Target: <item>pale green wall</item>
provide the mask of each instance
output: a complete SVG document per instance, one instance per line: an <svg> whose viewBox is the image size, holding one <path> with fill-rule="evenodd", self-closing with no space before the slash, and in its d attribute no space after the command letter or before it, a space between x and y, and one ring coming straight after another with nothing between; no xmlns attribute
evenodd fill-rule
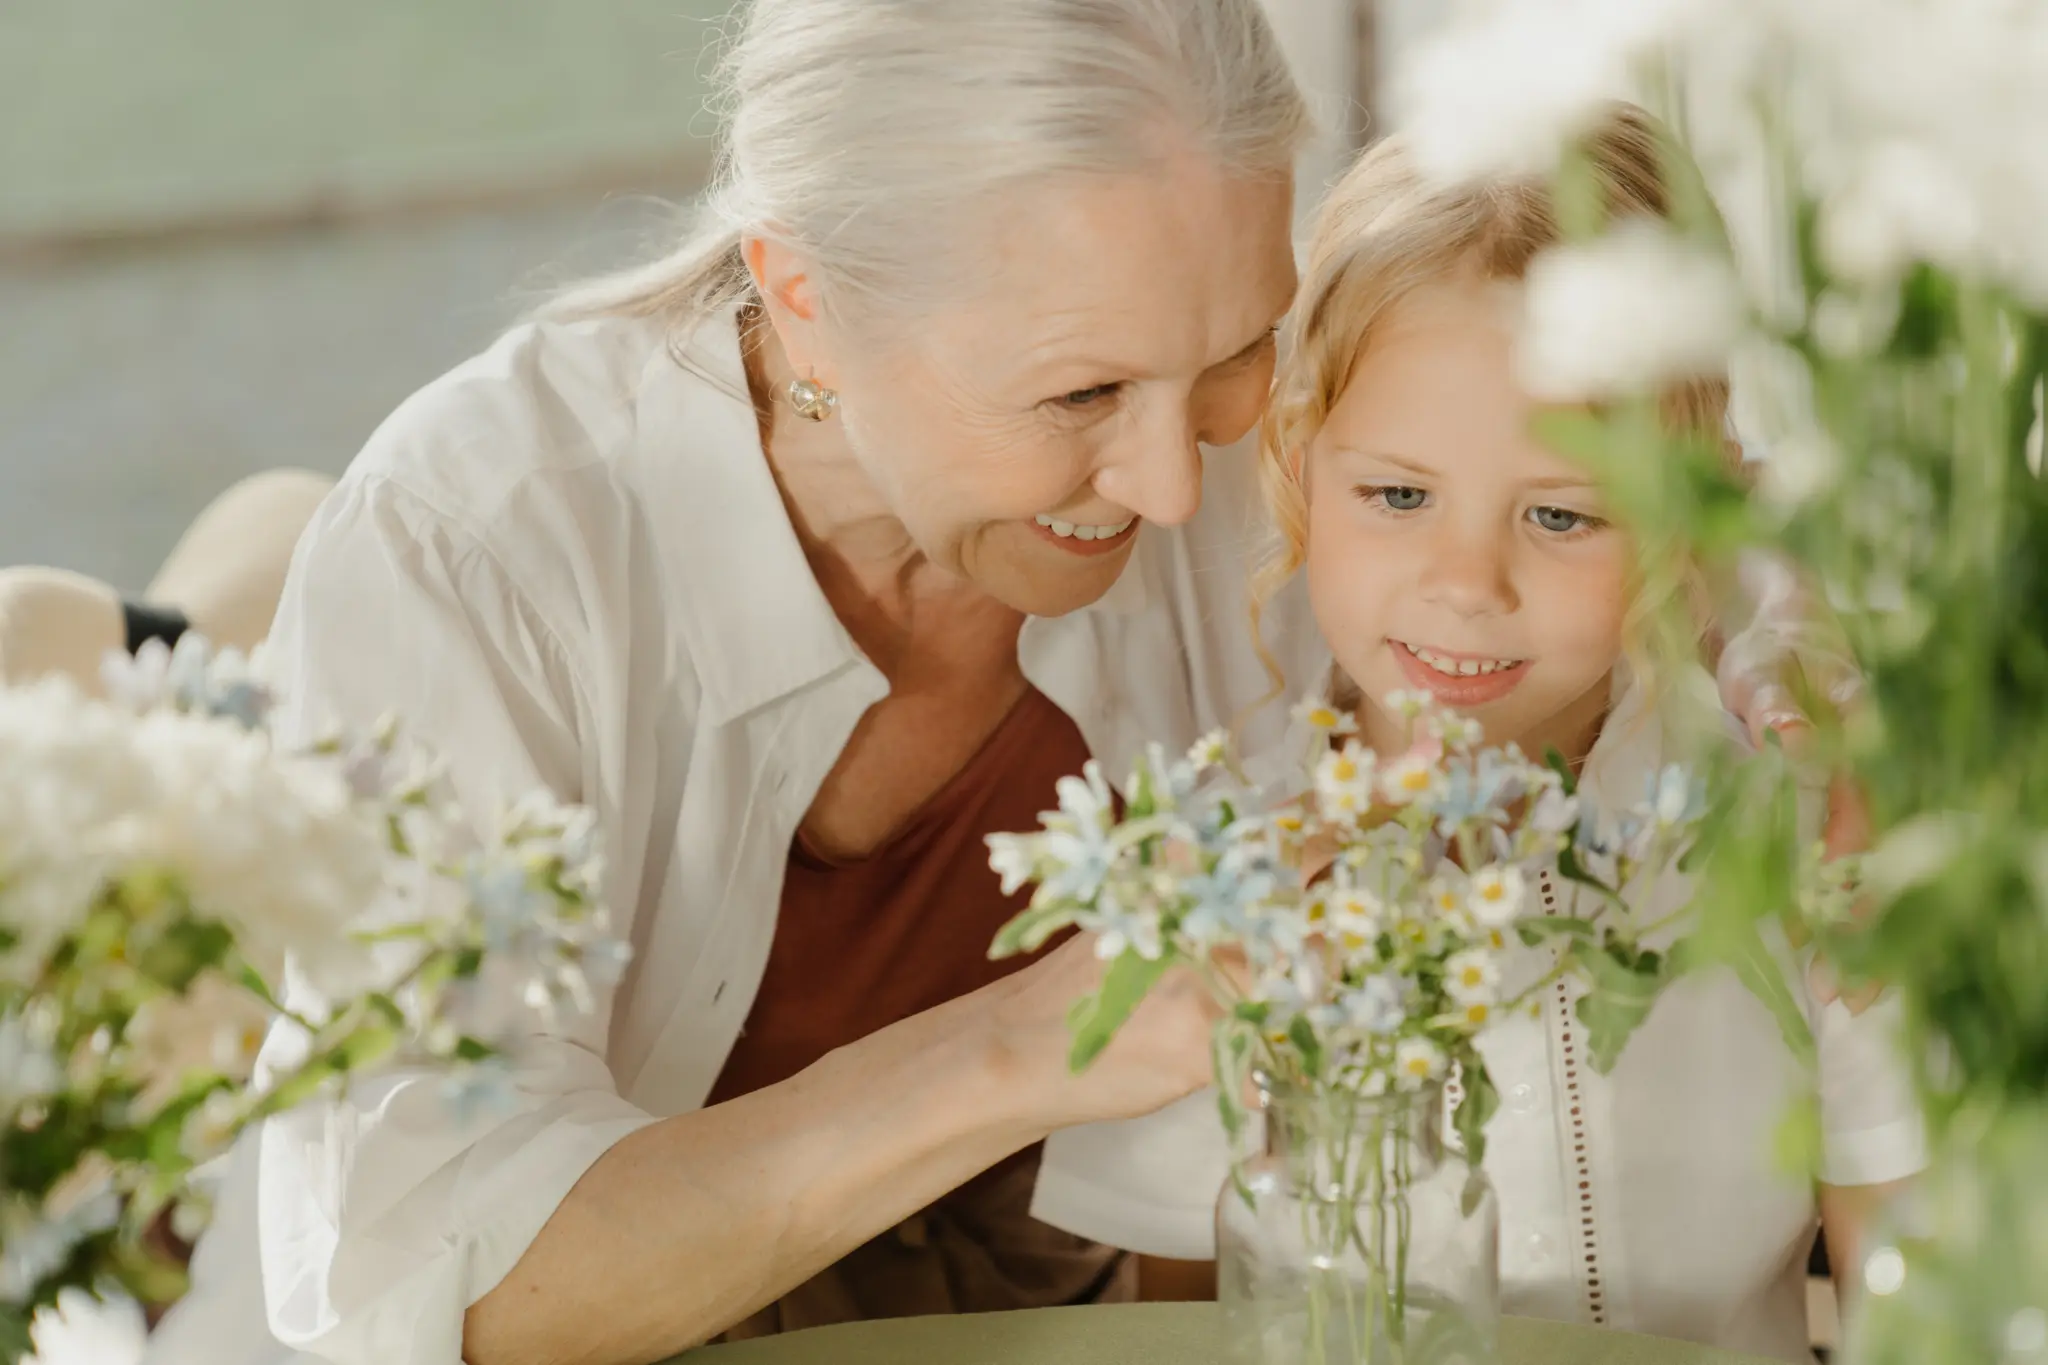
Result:
<svg viewBox="0 0 2048 1365"><path fill-rule="evenodd" d="M140 589L193 516L234 479L282 463L338 472L403 396L484 345L546 282L642 254L666 220L621 191L648 190L687 200L705 159L707 46L727 0L0 0L0 564L60 565ZM274 230L333 200L372 210L334 223ZM7 246L111 235L125 240L72 253L10 252ZM375 212L423 199L478 208L429 214Z"/></svg>
<svg viewBox="0 0 2048 1365"><path fill-rule="evenodd" d="M381 201L587 176L593 167L651 164L701 154L707 38L714 37L731 0L0 0L0 239L292 210L310 200Z"/></svg>

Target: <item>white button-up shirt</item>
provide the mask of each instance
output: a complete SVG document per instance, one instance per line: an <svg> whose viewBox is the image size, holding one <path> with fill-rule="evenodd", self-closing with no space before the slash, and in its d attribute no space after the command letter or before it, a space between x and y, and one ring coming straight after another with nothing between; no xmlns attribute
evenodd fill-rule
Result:
<svg viewBox="0 0 2048 1365"><path fill-rule="evenodd" d="M1478 1044L1503 1102L1488 1128L1485 1168L1498 1194L1503 1310L1512 1314L1586 1322L1810 1363L1803 1282L1817 1214L1812 1180L1775 1164L1776 1135L1797 1104L1817 1103L1826 1184L1869 1185L1905 1178L1925 1165L1925 1134L1906 1068L1896 1050L1897 1000L1853 1018L1839 1001L1823 1007L1812 999L1789 946L1773 925L1765 940L1816 1041L1817 1065L1800 1064L1774 1017L1727 968L1695 970L1669 987L1608 1076L1592 1069L1570 983L1544 991L1537 1016L1503 1014ZM1209 1092L1140 1120L1067 1129L1048 1141L1033 1212L1044 1221L1094 1239L1169 1257L1204 1260L1215 1255L1215 1206L1230 1154ZM1669 718L1648 713L1643 689L1625 687L1586 766L1580 792L1610 810L1634 806L1660 765ZM1660 921L1690 900L1689 879L1672 872L1630 895L1636 923ZM1539 981L1553 961L1547 951L1514 945L1503 987L1512 993ZM1712 688L1702 674L1672 688L1666 706L1686 705ZM1545 873L1537 892L1571 914L1568 885Z"/></svg>
<svg viewBox="0 0 2048 1365"><path fill-rule="evenodd" d="M463 1313L506 1275L580 1176L612 1145L644 1124L701 1106L753 1003L774 934L785 863L795 829L859 718L888 691L816 586L764 457L729 315L676 349L653 324L619 321L522 328L408 401L375 435L304 536L270 641L298 728L335 718L366 725L392 710L447 759L458 793L479 813L538 785L596 808L609 851L611 903L636 955L623 983L593 1016L532 1040L518 1068L515 1110L458 1129L433 1078L401 1075L361 1083L346 1104L309 1106L273 1121L239 1146L187 1298L162 1327L149 1358L161 1365L262 1365L308 1357L355 1365L459 1365ZM1209 453L1201 515L1186 528L1142 527L1127 569L1102 601L1065 617L1027 621L1018 647L1024 675L1077 723L1091 751L1119 774L1148 740L1179 746L1251 709L1272 689L1249 632L1248 571L1265 544L1249 448ZM1296 687L1328 667L1297 585L1268 610L1265 638ZM1248 746L1276 741L1285 708L1268 705L1245 725Z"/></svg>

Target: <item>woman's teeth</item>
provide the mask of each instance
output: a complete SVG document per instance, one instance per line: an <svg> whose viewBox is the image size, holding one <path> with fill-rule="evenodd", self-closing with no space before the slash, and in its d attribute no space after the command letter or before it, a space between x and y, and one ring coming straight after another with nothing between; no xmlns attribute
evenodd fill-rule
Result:
<svg viewBox="0 0 2048 1365"><path fill-rule="evenodd" d="M1472 676L1496 672L1518 665L1522 660L1491 660L1453 659L1423 648L1403 643L1403 647L1414 656L1436 671L1451 676Z"/></svg>
<svg viewBox="0 0 2048 1365"><path fill-rule="evenodd" d="M1038 524L1052 531L1056 536L1087 541L1112 538L1126 530L1135 518L1127 518L1119 523L1108 525L1084 525L1056 519L1048 515L1040 514L1035 518Z"/></svg>

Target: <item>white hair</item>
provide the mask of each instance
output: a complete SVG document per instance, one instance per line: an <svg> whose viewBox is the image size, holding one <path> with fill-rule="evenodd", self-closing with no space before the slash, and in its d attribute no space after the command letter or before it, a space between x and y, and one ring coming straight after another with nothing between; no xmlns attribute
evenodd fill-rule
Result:
<svg viewBox="0 0 2048 1365"><path fill-rule="evenodd" d="M770 238L797 250L815 270L823 307L840 317L940 298L970 263L958 240L971 215L999 195L1064 176L1125 173L1157 166L1177 147L1193 147L1224 173L1251 178L1285 173L1312 131L1308 111L1257 0L753 0L719 72L726 128L699 222L681 246L648 264L570 288L543 311L549 317L624 315L669 318L683 328L753 293L739 247L743 235Z"/></svg>

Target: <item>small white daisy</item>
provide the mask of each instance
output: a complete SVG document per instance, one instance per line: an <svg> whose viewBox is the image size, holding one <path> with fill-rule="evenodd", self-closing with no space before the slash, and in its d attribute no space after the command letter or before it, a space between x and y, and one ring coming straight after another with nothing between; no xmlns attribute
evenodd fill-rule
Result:
<svg viewBox="0 0 2048 1365"><path fill-rule="evenodd" d="M1403 1090L1414 1090L1440 1077L1444 1072L1446 1061L1444 1054L1434 1043L1422 1038L1408 1038L1400 1041L1396 1046L1394 1067L1397 1087Z"/></svg>
<svg viewBox="0 0 2048 1365"><path fill-rule="evenodd" d="M1353 740L1347 740L1341 748L1325 754L1317 762L1314 781L1320 806L1326 818L1342 821L1354 820L1366 813L1371 806L1374 775L1374 756Z"/></svg>
<svg viewBox="0 0 2048 1365"><path fill-rule="evenodd" d="M1357 731L1357 724L1353 716L1331 704L1327 698L1312 696L1305 698L1294 707L1291 714L1295 721L1319 733L1335 736L1351 735Z"/></svg>
<svg viewBox="0 0 2048 1365"><path fill-rule="evenodd" d="M1517 867L1496 865L1483 868L1471 877L1468 904L1473 918L1480 926L1491 929L1504 928L1512 924L1519 914L1525 896L1526 884L1522 872Z"/></svg>
<svg viewBox="0 0 2048 1365"><path fill-rule="evenodd" d="M1452 956L1445 964L1445 989L1452 999L1462 1004L1490 1003L1497 998L1501 974L1499 966L1492 954L1480 949L1468 949Z"/></svg>
<svg viewBox="0 0 2048 1365"><path fill-rule="evenodd" d="M1383 798L1393 805L1407 805L1428 795L1435 787L1440 777L1433 762L1425 754L1411 754L1396 761L1384 769L1380 776L1379 785Z"/></svg>

